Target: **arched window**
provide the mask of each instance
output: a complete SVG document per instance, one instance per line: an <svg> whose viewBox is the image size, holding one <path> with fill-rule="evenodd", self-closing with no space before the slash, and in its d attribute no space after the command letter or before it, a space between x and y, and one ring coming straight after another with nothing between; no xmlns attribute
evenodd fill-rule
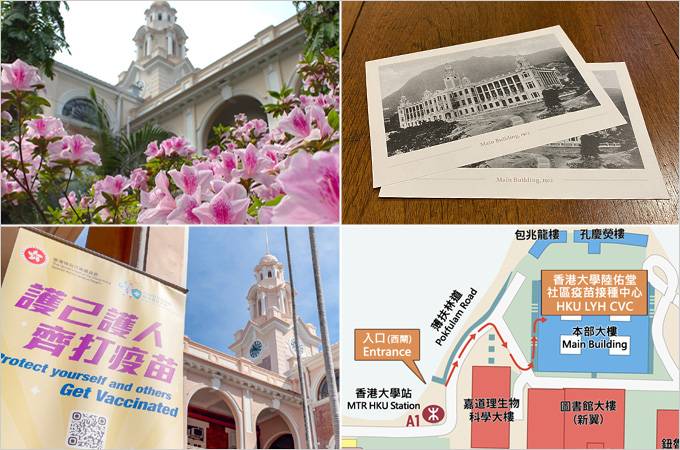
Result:
<svg viewBox="0 0 680 450"><path fill-rule="evenodd" d="M263 278L263 273L260 273L260 280L263 280L264 276Z"/></svg>
<svg viewBox="0 0 680 450"><path fill-rule="evenodd" d="M269 271L268 272L268 278L272 278L272 274L271 270Z"/></svg>
<svg viewBox="0 0 680 450"><path fill-rule="evenodd" d="M162 21L162 14L160 13L158 13L158 20L161 21Z"/></svg>
<svg viewBox="0 0 680 450"><path fill-rule="evenodd" d="M320 384L318 389L317 396L317 400L321 400L328 397L329 396L327 379L325 376L324 378ZM339 371L337 368L335 371L336 388L339 387Z"/></svg>
<svg viewBox="0 0 680 450"><path fill-rule="evenodd" d="M95 105L90 99L83 97L79 97L68 100L62 109L61 115L66 118L75 120L89 124L94 126L98 126L97 115L97 110Z"/></svg>

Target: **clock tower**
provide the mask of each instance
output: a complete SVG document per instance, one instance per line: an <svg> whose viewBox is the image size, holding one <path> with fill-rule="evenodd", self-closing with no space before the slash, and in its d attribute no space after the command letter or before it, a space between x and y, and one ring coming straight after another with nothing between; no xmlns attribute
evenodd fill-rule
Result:
<svg viewBox="0 0 680 450"><path fill-rule="evenodd" d="M285 280L283 266L275 256L267 253L260 260L253 270L255 281L248 291L246 298L249 312L249 320L244 328L235 332L235 341L230 347L237 357L246 358L259 366L283 375L290 370L296 359L293 327L292 300L290 284ZM319 352L320 339L313 324L305 323L298 315L299 350L305 358Z"/></svg>
<svg viewBox="0 0 680 450"><path fill-rule="evenodd" d="M177 11L166 1L154 1L145 12L145 24L138 29L133 39L136 49L136 57L127 70L119 75L118 87L128 90L132 93L146 99L155 96L176 85L181 78L195 70L187 56L186 42L188 38L182 27L177 22Z"/></svg>

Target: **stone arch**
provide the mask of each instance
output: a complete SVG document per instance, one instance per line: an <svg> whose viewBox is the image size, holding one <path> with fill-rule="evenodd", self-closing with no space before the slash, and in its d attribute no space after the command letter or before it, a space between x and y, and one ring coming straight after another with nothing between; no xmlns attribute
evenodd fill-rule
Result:
<svg viewBox="0 0 680 450"><path fill-rule="evenodd" d="M198 385L187 394L185 409L187 421L187 433L188 433L193 422L209 422L214 428L210 431L204 430L206 448L244 448L244 433L241 415L241 410L237 403L229 393L212 387ZM212 446L209 440L214 431L222 431L229 437L228 426L230 418L233 422L234 428L232 440L224 440L224 437L217 434L219 440ZM187 442L189 442L189 435L187 434Z"/></svg>
<svg viewBox="0 0 680 450"><path fill-rule="evenodd" d="M208 113L204 116L198 130L199 147L206 148L207 144L211 137L213 126L220 123L226 125L232 124L234 116L241 113L245 113L249 119L254 119L258 118L264 120L269 124L269 119L264 110L263 104L257 97L247 94L236 94L225 99L221 98L213 103L209 109Z"/></svg>
<svg viewBox="0 0 680 450"><path fill-rule="evenodd" d="M65 118L64 110L65 106L73 100L84 99L91 103L89 89L81 88L67 90L60 96L54 108L54 114L66 122L71 120ZM110 127L112 130L116 128L117 124L113 122L116 118L114 113L111 107L105 98L103 98L97 91L97 96L99 100L103 105L105 113L109 121ZM74 122L79 126L93 127L85 122Z"/></svg>
<svg viewBox="0 0 680 450"><path fill-rule="evenodd" d="M314 387L313 393L315 401L320 401L329 397L320 398L320 392L321 388L324 382L326 382L327 378L325 370L324 370L321 377L315 382ZM339 368L334 369L336 380L336 386L339 390Z"/></svg>
<svg viewBox="0 0 680 450"><path fill-rule="evenodd" d="M272 436L266 444L261 447L265 449L280 448L288 448L278 445L274 446L275 443L284 441L287 436L290 436L293 446L290 448L296 448L294 442L294 438L292 432L286 431L281 431Z"/></svg>
<svg viewBox="0 0 680 450"><path fill-rule="evenodd" d="M295 423L285 412L280 409L271 407L264 407L259 411L255 417L255 424L258 437L258 448L268 449L277 439L286 434L290 434L293 439L293 446L290 448L305 448L306 446L302 444L298 428ZM271 421L273 430L271 432L265 431L263 436L260 426ZM285 424L285 428L281 427L282 423ZM265 416L263 419L263 413Z"/></svg>

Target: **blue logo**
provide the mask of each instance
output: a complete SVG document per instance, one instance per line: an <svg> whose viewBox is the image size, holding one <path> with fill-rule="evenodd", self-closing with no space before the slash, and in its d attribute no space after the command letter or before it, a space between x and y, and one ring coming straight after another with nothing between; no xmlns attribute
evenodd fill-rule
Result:
<svg viewBox="0 0 680 450"><path fill-rule="evenodd" d="M142 292L138 289L132 289L131 291L131 295L136 299L138 299L142 296Z"/></svg>

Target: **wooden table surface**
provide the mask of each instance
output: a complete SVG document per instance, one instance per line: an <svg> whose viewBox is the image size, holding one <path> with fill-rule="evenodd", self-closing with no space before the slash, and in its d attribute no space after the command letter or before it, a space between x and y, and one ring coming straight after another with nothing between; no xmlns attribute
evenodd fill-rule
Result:
<svg viewBox="0 0 680 450"><path fill-rule="evenodd" d="M621 224L678 223L678 2L362 2L342 1L342 85L343 223L546 223ZM502 199L381 199L372 187L371 158L365 86L364 61L529 31L560 24L587 62L626 62L671 200L524 200Z"/></svg>

